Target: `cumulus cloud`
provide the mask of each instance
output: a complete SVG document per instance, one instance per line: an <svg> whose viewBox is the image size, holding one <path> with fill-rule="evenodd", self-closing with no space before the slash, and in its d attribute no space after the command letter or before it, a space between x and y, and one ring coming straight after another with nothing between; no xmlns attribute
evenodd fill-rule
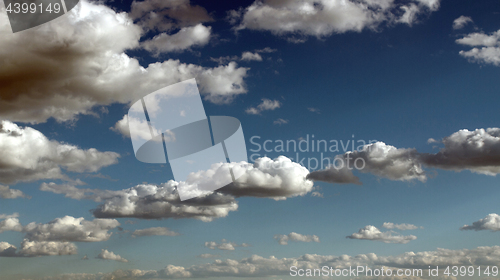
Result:
<svg viewBox="0 0 500 280"><path fill-rule="evenodd" d="M2 219L17 218L19 217L19 213L15 212L17 213L9 214L0 214L0 220Z"/></svg>
<svg viewBox="0 0 500 280"><path fill-rule="evenodd" d="M7 242L0 242L0 257L16 257L17 255L17 247Z"/></svg>
<svg viewBox="0 0 500 280"><path fill-rule="evenodd" d="M100 242L108 240L112 234L109 230L113 229L119 226L120 224L117 220L111 219L95 219L92 221L88 221L83 218L76 218L69 216L64 216L66 217L56 219L46 224L37 224L33 222L25 226L23 230L26 234L26 238L33 241L57 241L80 242Z"/></svg>
<svg viewBox="0 0 500 280"><path fill-rule="evenodd" d="M0 198L3 199L9 199L22 198L26 198L27 196L20 190L15 189L11 189L9 188L11 187L7 186L0 185ZM0 169L1 171L1 167Z"/></svg>
<svg viewBox="0 0 500 280"><path fill-rule="evenodd" d="M290 234L286 235L275 235L274 238L278 241L280 245L288 245L289 240L290 241L301 242L318 242L319 244L320 240L319 237L315 235L303 235L298 233L292 232Z"/></svg>
<svg viewBox="0 0 500 280"><path fill-rule="evenodd" d="M352 173L352 171L347 168L337 168L334 166L329 166L328 168L321 170L314 171L307 175L307 179L315 181L321 181L329 183L346 184L356 184L361 185L359 178Z"/></svg>
<svg viewBox="0 0 500 280"><path fill-rule="evenodd" d="M31 257L44 256L67 255L73 255L77 254L77 248L74 244L69 242L49 241L30 241L25 239L21 244L21 250L17 253L23 256L27 256Z"/></svg>
<svg viewBox="0 0 500 280"><path fill-rule="evenodd" d="M287 124L289 121L288 120L280 118L279 118L272 123L274 124L280 125Z"/></svg>
<svg viewBox="0 0 500 280"><path fill-rule="evenodd" d="M415 225L411 224L405 224L407 223L400 224L396 224L389 222L384 222L382 226L383 227L389 229L408 230L422 229L424 227L419 227Z"/></svg>
<svg viewBox="0 0 500 280"><path fill-rule="evenodd" d="M319 192L315 192L317 191L311 193L312 198L313 197L324 198L324 194Z"/></svg>
<svg viewBox="0 0 500 280"><path fill-rule="evenodd" d="M352 31L359 32L365 29L376 30L384 21L389 25L400 23L412 24L419 21L419 16L438 10L439 6L439 0L426 1L422 0L414 0L403 3L390 0L375 1L371 0L354 1L350 0L346 1L340 0L329 1L323 0L318 1L308 0L298 1L290 0L277 1L273 0L256 1L244 10L228 12L233 23L239 22L237 29L266 30L278 35L285 34L322 37L337 33L343 33ZM303 42L304 39L297 39Z"/></svg>
<svg viewBox="0 0 500 280"><path fill-rule="evenodd" d="M133 237L142 236L176 236L180 235L180 234L165 227L153 227L151 228L135 230L132 234Z"/></svg>
<svg viewBox="0 0 500 280"><path fill-rule="evenodd" d="M0 233L7 231L17 231L19 232L23 230L23 228L21 224L20 223L19 219L16 218L18 217L8 217L6 216L5 220L0 221Z"/></svg>
<svg viewBox="0 0 500 280"><path fill-rule="evenodd" d="M128 260L110 251L103 249L102 250L100 254L96 257L97 259L110 260L127 263L128 261Z"/></svg>
<svg viewBox="0 0 500 280"><path fill-rule="evenodd" d="M393 231L382 232L374 226L370 225L360 229L358 233L354 233L346 238L353 239L358 239L369 240L380 241L386 243L394 243L405 244L413 240L417 239L417 237L413 235L404 236L402 235L393 235Z"/></svg>
<svg viewBox="0 0 500 280"><path fill-rule="evenodd" d="M332 164L327 169L311 172L308 177L309 179L323 181L331 183L349 183L360 184L359 178L352 174L352 170L355 169L364 172L372 173L377 176L394 180L407 181L417 179L425 183L427 178L418 159L418 152L414 149L409 149L399 148L380 142L365 145L360 149L346 153L336 157Z"/></svg>
<svg viewBox="0 0 500 280"><path fill-rule="evenodd" d="M144 140L151 140L151 129L155 135L160 135L162 132L154 127L149 125L146 120L140 120L136 118L127 116L129 115L123 115L125 116L114 125L116 126L109 128L112 130L123 135L125 137L131 137L130 132L130 128L135 132L133 140L141 139ZM175 135L171 130L167 130L163 132L164 136L164 139L166 142L175 141Z"/></svg>
<svg viewBox="0 0 500 280"><path fill-rule="evenodd" d="M118 270L112 273L100 274L77 274L61 275L59 279L69 279L80 280L97 279L101 280L108 279L170 279L193 278L251 277L263 279L269 277L290 275L290 267L295 266L299 269L320 269L324 266L332 267L341 269L358 266L368 266L372 268L384 266L386 268L410 268L427 269L430 264L438 266L468 266L472 264L476 266L495 266L500 262L500 246L485 247L470 249L452 250L439 248L435 251L409 252L393 256L383 256L372 253L353 256L347 255L336 256L328 255L307 254L297 257L277 258L273 256L265 257L256 255L238 260L231 259L221 260L215 260L211 263L202 264L186 267L169 265L163 269L157 270Z"/></svg>
<svg viewBox="0 0 500 280"><path fill-rule="evenodd" d="M132 21L127 13L118 13L102 4L95 2L80 1L80 4L70 11L68 15L21 33L12 34L4 5L0 5L0 33L2 37L0 44L0 60L11 62L0 64L0 118L23 122L39 123L51 118L61 121L73 120L80 114L92 114L93 107L119 103L126 104L136 100L146 94L175 83L192 78L197 78L201 91L209 102L220 103L230 102L236 95L246 93L246 87L244 81L248 68L239 67L234 62L212 68L208 68L171 59L161 62L152 63L144 67L140 65L138 60L127 55L125 51L139 48L143 28ZM171 1L146 1L156 6ZM206 27L193 27L192 31L202 29L206 32ZM186 46L185 36L177 35L183 38L182 43ZM149 14L148 9L137 8ZM193 40L188 42L195 43L205 42ZM176 14L179 10L173 9L171 13Z"/></svg>
<svg viewBox="0 0 500 280"><path fill-rule="evenodd" d="M216 241L205 242L205 247L206 247L213 250L217 249L222 250L235 250L236 247L249 247L250 245L245 243L239 244L225 240L224 238L220 243L214 242Z"/></svg>
<svg viewBox="0 0 500 280"><path fill-rule="evenodd" d="M478 231L483 230L500 231L500 215L493 213L486 216L486 217L475 222L474 221L472 225L465 225L459 229L463 230L473 230Z"/></svg>
<svg viewBox="0 0 500 280"><path fill-rule="evenodd" d="M254 197L271 198L277 200L284 200L290 197L303 196L313 190L313 182L306 177L310 173L306 168L284 156L280 156L273 160L266 157L259 158L255 160L254 164L244 164L246 169L244 174L233 183L225 187L218 190L221 193L238 197Z"/></svg>
<svg viewBox="0 0 500 280"><path fill-rule="evenodd" d="M162 33L154 37L153 39L142 42L141 45L144 49L157 55L161 53L176 52L180 52L188 49L194 46L201 46L205 45L209 42L211 33L211 27L206 27L201 24L191 27L185 27L181 29L176 33L172 35L168 35L167 33Z"/></svg>
<svg viewBox="0 0 500 280"><path fill-rule="evenodd" d="M65 179L66 177L62 172L61 168L71 172L96 172L102 168L116 163L120 155L113 152L101 152L93 148L85 150L79 148L75 146L48 139L41 132L29 127L22 128L11 122L7 121L0 121L0 153L2 156L0 159L0 182L7 183L22 181L33 181L43 179ZM12 198L22 196L22 192L15 190L9 190L8 187L1 186L0 191L2 195L6 195Z"/></svg>
<svg viewBox="0 0 500 280"><path fill-rule="evenodd" d="M456 171L467 170L477 173L489 175L494 175L500 173L500 128L490 128L486 129L478 129L471 131L465 129L454 133L440 141L436 141L432 139L430 141L444 144L444 148L441 148L439 152L435 154L421 154L421 161L427 166Z"/></svg>
<svg viewBox="0 0 500 280"><path fill-rule="evenodd" d="M456 43L458 44L475 47L471 49L466 51L463 50L459 52L460 55L466 58L470 61L479 63L492 64L496 66L500 66L500 30L499 30L488 35L482 32L477 33L471 33L462 38L456 40Z"/></svg>
<svg viewBox="0 0 500 280"><path fill-rule="evenodd" d="M105 201L95 209L93 211L94 216L100 218L120 218L124 217L148 219L185 218L193 218L208 222L214 219L227 216L230 211L236 211L238 206L233 197L217 193L196 198L185 201L181 201L178 193L176 189L179 183L172 181L159 185L149 185L143 184L127 189L106 193L101 193L96 196L88 197Z"/></svg>
<svg viewBox="0 0 500 280"><path fill-rule="evenodd" d="M281 103L277 100L272 100L265 98L263 98L261 103L256 107L250 107L244 111L248 114L258 115L259 114L263 111L272 110L274 110L281 107Z"/></svg>
<svg viewBox="0 0 500 280"><path fill-rule="evenodd" d="M473 21L471 17L465 16L461 15L463 16L461 16L453 21L453 29L456 30L464 28L467 24L472 23L473 23Z"/></svg>
<svg viewBox="0 0 500 280"><path fill-rule="evenodd" d="M262 56L258 53L247 52L249 51L245 52L243 52L242 55L241 60L246 61L262 61Z"/></svg>
<svg viewBox="0 0 500 280"><path fill-rule="evenodd" d="M343 156L347 166L351 168L361 167L362 163L366 164L361 170L361 172L369 172L375 175L393 180L406 181L416 179L425 182L427 178L417 157L417 151L413 149L398 148L381 142L377 142L372 144L366 145L359 151L348 152ZM356 161L359 159L363 159L357 162L362 162L358 164Z"/></svg>
<svg viewBox="0 0 500 280"><path fill-rule="evenodd" d="M129 14L131 18L138 22L138 24L146 30L169 31L180 28L197 25L198 23L210 22L214 20L203 7L196 5L191 5L189 0L161 1L163 0L146 0L144 1L133 1L130 14Z"/></svg>
<svg viewBox="0 0 500 280"><path fill-rule="evenodd" d="M166 183L158 185L142 184L127 189L114 191L94 189L80 189L70 185L58 185L54 183L42 184L40 190L63 194L68 197L76 199L89 199L103 203L93 210L94 216L98 218L120 218L124 217L148 219L185 218L193 218L208 222L228 215L230 211L236 211L238 207L235 197L257 197L284 200L291 197L302 196L313 190L313 182L306 178L309 172L306 168L283 156L272 160L266 157L257 159L253 164L243 162L214 164L210 170L193 173L189 176L186 182L178 182L171 180ZM212 193L199 191L197 187L201 185L209 186L217 183L221 176L231 176L219 170L226 170L230 167L242 174L236 181ZM196 191L199 197L181 202L176 188L181 187L189 191Z"/></svg>
<svg viewBox="0 0 500 280"><path fill-rule="evenodd" d="M429 139L428 143L439 143L445 146L436 153L420 153L414 148L399 148L379 142L361 146L356 150L337 156L334 160L332 165L325 169L311 172L307 177L308 179L333 183L359 183L358 178L352 174L352 170L373 174L380 177L403 181L418 180L424 182L428 178L422 166L457 171L469 170L476 173L494 176L500 172L500 128L489 128L485 129L478 129L471 131L464 129L445 137L441 140Z"/></svg>
<svg viewBox="0 0 500 280"><path fill-rule="evenodd" d="M462 38L456 40L456 43L463 45L472 46L480 46L493 47L499 45L500 37L500 30L495 32L494 32L490 35L488 35L484 33L473 33L469 34Z"/></svg>
<svg viewBox="0 0 500 280"><path fill-rule="evenodd" d="M266 47L262 49L257 49L253 52L249 51L244 51L241 56L241 57L234 55L225 56L217 58L215 58L211 57L210 60L216 62L220 64L225 64L231 61L262 61L263 59L261 53L272 53L276 51L277 51L277 49L273 49L269 47Z"/></svg>

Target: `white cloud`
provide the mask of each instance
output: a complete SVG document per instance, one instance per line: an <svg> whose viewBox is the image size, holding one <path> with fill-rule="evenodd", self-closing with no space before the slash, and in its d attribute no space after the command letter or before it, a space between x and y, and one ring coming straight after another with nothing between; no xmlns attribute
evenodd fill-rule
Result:
<svg viewBox="0 0 500 280"><path fill-rule="evenodd" d="M6 217L5 220L0 221L0 233L4 232L5 231L17 231L19 232L23 230L23 228L19 221L20 220L15 217Z"/></svg>
<svg viewBox="0 0 500 280"><path fill-rule="evenodd" d="M51 241L30 241L26 239L21 243L21 248L18 254L22 256L36 257L37 256L44 256L67 255L73 255L77 254L77 247L72 243L67 242Z"/></svg>
<svg viewBox="0 0 500 280"><path fill-rule="evenodd" d="M176 236L180 235L180 234L174 231L172 231L165 227L155 227L151 228L135 230L132 234L133 237L140 236Z"/></svg>
<svg viewBox="0 0 500 280"><path fill-rule="evenodd" d="M208 222L214 219L227 216L230 211L235 211L239 208L233 197L221 194L217 194L207 195L185 201L180 201L179 195L175 188L180 184L174 181L170 181L159 186L142 184L131 188L118 191L108 192L97 191L95 196L89 196L90 199L101 200L105 202L92 211L95 217L102 218L119 218L124 217L148 219L185 218L193 218Z"/></svg>
<svg viewBox="0 0 500 280"><path fill-rule="evenodd" d="M411 224L405 224L407 223L400 224L396 224L389 222L384 222L382 226L383 227L389 229L408 230L422 229L424 227L419 227L415 225Z"/></svg>
<svg viewBox="0 0 500 280"><path fill-rule="evenodd" d="M406 181L416 179L425 182L427 178L424 171L423 171L420 163L416 157L417 151L414 149L397 148L382 142L377 142L372 144L366 145L359 151L349 152L344 155L344 160L350 160L345 164L352 168L357 166L361 168L361 160L356 163L356 160L361 159L365 166L360 172L369 172L375 175L393 180Z"/></svg>
<svg viewBox="0 0 500 280"><path fill-rule="evenodd" d="M254 164L243 164L246 170L244 174L236 180L236 182L218 190L221 193L238 197L254 197L271 198L277 200L284 200L290 197L303 196L313 190L313 182L305 177L310 173L306 168L297 163L292 162L288 157L280 156L273 160L266 157L256 159Z"/></svg>
<svg viewBox="0 0 500 280"><path fill-rule="evenodd" d="M2 156L0 159L0 182L9 183L20 181L33 181L43 179L64 179L67 177L62 173L61 168L71 172L95 172L102 168L116 163L119 154L112 152L101 152L92 148L87 150L83 150L75 146L48 139L40 132L29 127L22 128L8 121L0 121L0 153ZM23 194L15 190L9 190L2 186L0 190L3 194L10 193L10 196L14 196L18 197Z"/></svg>
<svg viewBox="0 0 500 280"><path fill-rule="evenodd" d="M324 266L332 267L341 269L358 266L368 266L373 269L382 267L389 268L416 268L427 269L430 263L434 266L471 266L496 266L500 261L500 246L489 247L485 246L472 249L451 250L439 248L435 251L409 252L394 256L384 256L371 253L353 256L347 255L336 256L330 255L307 254L297 257L278 258L271 256L267 258L256 255L238 260L231 259L221 260L215 260L211 263L200 264L187 267L169 265L164 269L156 270L118 270L112 273L100 274L71 274L63 275L53 278L58 280L69 279L76 280L103 279L167 279L200 278L251 277L262 279L277 276L290 276L290 267L295 266L299 269L320 269ZM411 280L416 280L421 278L407 278Z"/></svg>
<svg viewBox="0 0 500 280"><path fill-rule="evenodd" d="M356 184L361 185L359 178L352 173L352 171L347 168L336 168L335 166L331 166L322 170L314 171L307 175L307 179L315 181L321 181L330 183L345 184Z"/></svg>
<svg viewBox="0 0 500 280"><path fill-rule="evenodd" d="M16 246L13 245L6 242L0 242L0 257L33 257L46 256L69 255L73 255L77 254L77 247L72 243L67 242L47 241L31 241L24 239L21 244L20 250L18 251Z"/></svg>
<svg viewBox="0 0 500 280"><path fill-rule="evenodd" d="M427 166L456 171L467 170L477 173L489 175L494 175L500 173L500 128L489 128L487 129L478 129L471 131L465 129L454 133L438 142L444 144L444 148L441 148L439 152L435 154L420 154L421 160Z"/></svg>
<svg viewBox="0 0 500 280"><path fill-rule="evenodd" d="M185 50L189 49L194 46L201 46L205 45L209 42L211 34L211 27L206 27L201 24L191 27L186 27L182 28L176 33L172 35L169 35L165 33L162 33L154 37L153 39L142 42L141 46L146 50L157 55L161 53L176 52L181 52Z"/></svg>
<svg viewBox="0 0 500 280"><path fill-rule="evenodd" d="M315 113L320 114L320 109L311 107L306 108L311 112Z"/></svg>
<svg viewBox="0 0 500 280"><path fill-rule="evenodd" d="M133 1L130 14L128 15L135 20L138 20L138 24L147 30L169 31L173 29L196 25L197 23L210 22L214 20L203 7L195 5L191 5L189 0L176 0L172 1L152 0L146 0L144 1Z"/></svg>
<svg viewBox="0 0 500 280"><path fill-rule="evenodd" d="M5 242L0 242L0 257L16 257L17 255L17 247L9 243Z"/></svg>
<svg viewBox="0 0 500 280"><path fill-rule="evenodd" d="M37 224L33 222L25 226L23 230L26 234L26 238L32 241L53 241L84 242L99 242L108 240L112 234L109 230L113 229L119 226L120 224L117 220L111 219L95 219L92 221L88 221L83 218L76 218L69 216L64 216L66 217L56 219L46 224Z"/></svg>
<svg viewBox="0 0 500 280"><path fill-rule="evenodd" d="M103 248L100 254L96 257L97 259L110 260L127 263L128 261L128 260L114 253L104 249Z"/></svg>
<svg viewBox="0 0 500 280"><path fill-rule="evenodd" d="M247 51L242 53L241 60L246 61L262 61L262 56L258 53L254 53Z"/></svg>
<svg viewBox="0 0 500 280"><path fill-rule="evenodd" d="M439 0L426 1L422 0L408 1L404 5L392 0L375 1L371 0L356 1L346 0L321 0L317 1L309 0L298 1L292 0L266 0L257 1L242 11L230 11L230 15L232 22L240 21L237 30L245 29L266 30L278 35L287 34L295 34L320 37L328 36L334 33L343 33L351 31L359 32L365 29L376 29L382 23L386 21L389 25L400 22L412 24L418 20L418 16L435 11L439 8Z"/></svg>
<svg viewBox="0 0 500 280"><path fill-rule="evenodd" d="M0 198L5 199L25 198L28 197L20 190L15 189L11 189L9 188L11 187L7 186L0 185ZM1 167L0 169L1 171Z"/></svg>
<svg viewBox="0 0 500 280"><path fill-rule="evenodd" d="M269 47L266 47L262 49L257 49L253 52L249 51L244 51L241 56L241 57L234 55L225 56L217 58L215 58L211 57L210 60L218 63L219 64L225 64L231 61L262 61L263 59L261 55L259 54L264 53L272 53L277 51L277 49L273 49Z"/></svg>
<svg viewBox="0 0 500 280"><path fill-rule="evenodd" d="M473 21L471 17L463 16L463 15L453 21L453 29L456 30L464 28L467 24L472 23L473 23Z"/></svg>
<svg viewBox="0 0 500 280"><path fill-rule="evenodd" d="M274 238L278 241L280 245L288 245L289 240L290 241L301 242L315 242L319 243L320 241L319 237L315 235L303 235L298 233L292 232L290 234L286 235L275 235Z"/></svg>
<svg viewBox="0 0 500 280"><path fill-rule="evenodd" d="M500 231L500 215L493 213L486 216L486 217L475 222L474 221L472 225L465 225L459 229L463 230L473 230L478 231L483 230Z"/></svg>
<svg viewBox="0 0 500 280"><path fill-rule="evenodd" d="M206 247L213 250L217 249L222 250L231 250L229 251L235 250L236 247L249 247L250 245L245 243L239 244L232 242L226 241L228 240L223 239L220 244L214 241L206 242L205 243L205 247Z"/></svg>
<svg viewBox="0 0 500 280"><path fill-rule="evenodd" d="M138 139L149 140L151 139L151 129L155 135L160 135L161 131L152 126L149 125L146 120L140 120L136 118L127 116L129 115L123 115L125 116L114 125L116 126L109 128L116 132L121 134L126 137L131 137L130 132L130 128L135 132L134 137ZM166 142L175 141L175 134L169 130L163 132L164 136L164 139Z"/></svg>
<svg viewBox="0 0 500 280"><path fill-rule="evenodd" d="M313 197L324 198L324 194L319 192L315 192L317 191L311 193L312 198Z"/></svg>
<svg viewBox="0 0 500 280"><path fill-rule="evenodd" d="M93 210L94 215L99 218L113 218L130 217L148 219L177 218L193 218L208 222L228 215L230 211L236 211L238 207L235 197L256 197L269 198L277 200L284 200L291 197L302 196L313 190L313 181L306 179L309 172L306 168L283 156L272 160L266 157L257 159L253 165L245 162L214 164L212 169L191 174L187 182L177 182L172 180L166 183L158 185L143 184L127 189L115 191L92 189L79 189L70 185L42 184L41 190L62 194L75 199L89 199L103 203ZM204 193L198 193L200 197L181 202L176 188L181 187L187 190L191 189L198 192L197 185L209 186L217 183L221 176L231 176L219 170L227 170L228 166L244 174L234 182L218 190L214 194Z"/></svg>
<svg viewBox="0 0 500 280"><path fill-rule="evenodd" d="M256 49L255 52L258 53L272 53L277 51L277 49L273 49L269 47L266 47L262 49Z"/></svg>
<svg viewBox="0 0 500 280"><path fill-rule="evenodd" d="M498 46L500 43L500 30L495 32L494 32L490 35L489 35L482 33L472 33L460 39L456 39L456 43L463 45L472 46L480 46L491 47Z"/></svg>
<svg viewBox="0 0 500 280"><path fill-rule="evenodd" d="M288 124L289 121L285 119L279 118L272 123L274 124L280 125L287 124Z"/></svg>
<svg viewBox="0 0 500 280"><path fill-rule="evenodd" d="M261 113L262 111L273 110L274 110L281 107L281 105L280 101L276 100L272 100L265 98L263 98L261 103L256 107L251 107L245 110L247 111L244 111L248 114L252 114L257 115Z"/></svg>
<svg viewBox="0 0 500 280"><path fill-rule="evenodd" d="M406 181L417 179L425 183L427 178L418 159L418 152L414 149L409 149L399 148L380 142L365 145L360 149L353 151L337 157L332 166L327 169L311 172L308 177L309 179L323 181L333 183L355 183L360 184L359 179L352 174L353 168L362 172L368 172L378 176L394 180Z"/></svg>
<svg viewBox="0 0 500 280"><path fill-rule="evenodd" d="M381 142L365 145L352 152L348 152L337 157L333 165L326 169L312 172L308 175L308 179L335 183L354 183L358 180L352 173L352 168L364 172L372 173L377 176L394 180L407 181L416 179L425 182L428 177L422 167L424 166L456 171L469 170L476 173L494 176L500 172L500 128L488 128L471 131L463 129L439 141L430 138L428 143L441 143L445 146L436 153L420 153L415 149L397 148Z"/></svg>
<svg viewBox="0 0 500 280"><path fill-rule="evenodd" d="M247 91L243 80L247 73L248 68L238 67L235 62L213 68L208 68L171 59L161 62L152 63L145 67L141 66L137 59L129 57L125 52L139 47L139 41L143 31L139 25L134 24L126 13L118 13L102 4L83 0L65 16L36 28L13 35L4 5L0 5L0 32L2 36L0 43L0 60L12 62L0 64L0 118L15 121L36 123L43 122L50 118L62 121L74 120L79 114L92 114L92 109L96 106L104 106L115 103L129 103L148 93L172 84L195 77L205 98L211 102L220 103L230 102L234 97ZM167 1L147 1L157 3Z"/></svg>
<svg viewBox="0 0 500 280"><path fill-rule="evenodd" d="M220 258L220 255L208 254L202 254L197 257L204 258Z"/></svg>
<svg viewBox="0 0 500 280"><path fill-rule="evenodd" d="M498 47L482 47L481 49L477 48L473 48L472 50L468 51L460 51L460 55L471 60L471 61L476 62L483 63L492 64L496 66L500 66L500 48Z"/></svg>
<svg viewBox="0 0 500 280"><path fill-rule="evenodd" d="M7 214L0 214L0 219L18 218L19 217L19 213L15 212L17 213L9 214L11 215Z"/></svg>
<svg viewBox="0 0 500 280"><path fill-rule="evenodd" d="M499 30L488 35L482 32L480 33L471 33L462 38L456 40L456 43L459 44L469 46L474 46L474 48L470 50L466 51L463 50L459 52L460 55L468 59L473 62L481 63L492 64L496 66L500 66L500 30Z"/></svg>
<svg viewBox="0 0 500 280"><path fill-rule="evenodd" d="M64 194L65 196L66 197L78 200L82 199L86 197L86 193L90 191L89 189L81 189L76 187L72 184L69 183L65 184L58 185L52 182L48 183L42 183L39 189L42 191L50 192L58 194Z"/></svg>
<svg viewBox="0 0 500 280"><path fill-rule="evenodd" d="M369 240L380 241L386 243L394 243L405 244L413 240L417 239L417 237L413 235L409 235L405 236L401 235L393 235L394 231L382 232L374 226L370 225L360 229L358 233L354 233L346 238L353 239L358 239Z"/></svg>
<svg viewBox="0 0 500 280"><path fill-rule="evenodd" d="M16 247L5 242L0 242L0 256L15 257L30 257L43 256L66 255L73 255L77 253L77 246L71 242L99 242L108 240L112 234L108 231L121 225L118 221L109 219L95 219L92 221L87 221L83 218L76 218L69 216L58 218L46 224L38 224L33 222L23 227L18 219L11 216L18 216L14 214L0 222L0 234L4 231L16 231L25 233L25 237L18 252Z"/></svg>

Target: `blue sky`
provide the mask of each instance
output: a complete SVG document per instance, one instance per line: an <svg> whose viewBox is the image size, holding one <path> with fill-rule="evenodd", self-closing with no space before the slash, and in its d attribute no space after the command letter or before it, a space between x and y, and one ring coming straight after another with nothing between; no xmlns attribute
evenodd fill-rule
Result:
<svg viewBox="0 0 500 280"><path fill-rule="evenodd" d="M470 265L500 265L498 198L498 176L500 169L500 132L498 122L500 47L499 7L496 1L455 1L423 0L401 1L346 1L348 9L337 1L146 1L83 2L69 14L39 27L17 33L11 31L4 6L0 4L0 62L0 176L0 258L2 279L133 279L222 278L289 279L290 259L295 259L301 267L349 266L335 257L348 255L353 263L377 267L411 268L424 261L437 265ZM144 164L135 158L125 116L132 102L157 89L196 77L207 115L234 116L242 124L249 156L253 154L252 136L261 145L266 140L299 141L307 137L323 140L381 142L349 155L350 149L324 153L327 158L354 156L367 161L367 168L349 175L332 171L308 170L290 161L290 168L275 174L249 162L247 182L229 186L212 196L200 199L195 210L224 209L208 217L199 213L190 219L131 193L142 184L185 213L191 211L177 197L172 200L162 191L177 193L167 182L174 179L169 165ZM297 158L296 152L259 152L277 161ZM399 267L390 261L358 260L360 254L371 254L401 260ZM133 236L135 230L160 228L168 235ZM416 225L414 230L383 227L384 223ZM321 158L319 152L298 152L300 158ZM438 248L451 250L448 256L438 260ZM55 220L66 216L85 219L81 222ZM278 235L288 235L288 245L280 244ZM132 214L127 211L124 200L136 207ZM158 214L157 219L145 218L147 210ZM327 260L310 260L307 254L315 254ZM226 198L233 208L225 204L210 205ZM404 255L407 251L418 253L413 259ZM251 170L274 178L250 175ZM115 207L116 212L104 210L103 205ZM254 12L273 10L268 16ZM281 266L268 259L274 255ZM363 184L355 184L354 175ZM154 12L160 20L151 19Z"/></svg>

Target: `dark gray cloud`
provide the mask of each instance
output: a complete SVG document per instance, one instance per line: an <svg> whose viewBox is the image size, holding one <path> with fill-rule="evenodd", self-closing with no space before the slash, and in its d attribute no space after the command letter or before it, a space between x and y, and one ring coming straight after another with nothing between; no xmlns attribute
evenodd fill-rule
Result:
<svg viewBox="0 0 500 280"><path fill-rule="evenodd" d="M291 234L283 235L276 235L275 234L274 239L276 239L280 245L288 245L289 240L290 241L299 242L318 242L319 244L320 240L319 237L315 235L305 235L293 232L289 233Z"/></svg>

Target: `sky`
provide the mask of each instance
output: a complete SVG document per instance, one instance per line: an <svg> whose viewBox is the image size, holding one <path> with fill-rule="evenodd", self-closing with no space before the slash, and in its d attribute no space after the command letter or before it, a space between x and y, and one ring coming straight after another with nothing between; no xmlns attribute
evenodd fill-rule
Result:
<svg viewBox="0 0 500 280"><path fill-rule="evenodd" d="M498 208L500 161L500 134L498 109L500 85L500 5L494 0L327 0L197 1L181 0L99 1L81 0L77 6L56 20L13 34L4 4L0 4L0 279L295 279L290 270L367 266L374 269L416 269L440 266L439 276L379 277L389 279L456 279L444 274L447 266L481 267L482 274L474 273L473 279L495 279L498 275L484 275L484 269L500 266L500 212ZM176 189L188 183L176 181L169 164L148 164L136 160L129 131L137 126L126 116L131 105L149 93L195 77L207 116L231 116L240 120L249 159L245 162L222 163L207 172L226 166L243 169L243 175L230 185L182 202ZM373 278L369 276L347 276L351 279ZM217 178L208 176L207 181L214 184ZM328 165L335 161L343 166Z"/></svg>

